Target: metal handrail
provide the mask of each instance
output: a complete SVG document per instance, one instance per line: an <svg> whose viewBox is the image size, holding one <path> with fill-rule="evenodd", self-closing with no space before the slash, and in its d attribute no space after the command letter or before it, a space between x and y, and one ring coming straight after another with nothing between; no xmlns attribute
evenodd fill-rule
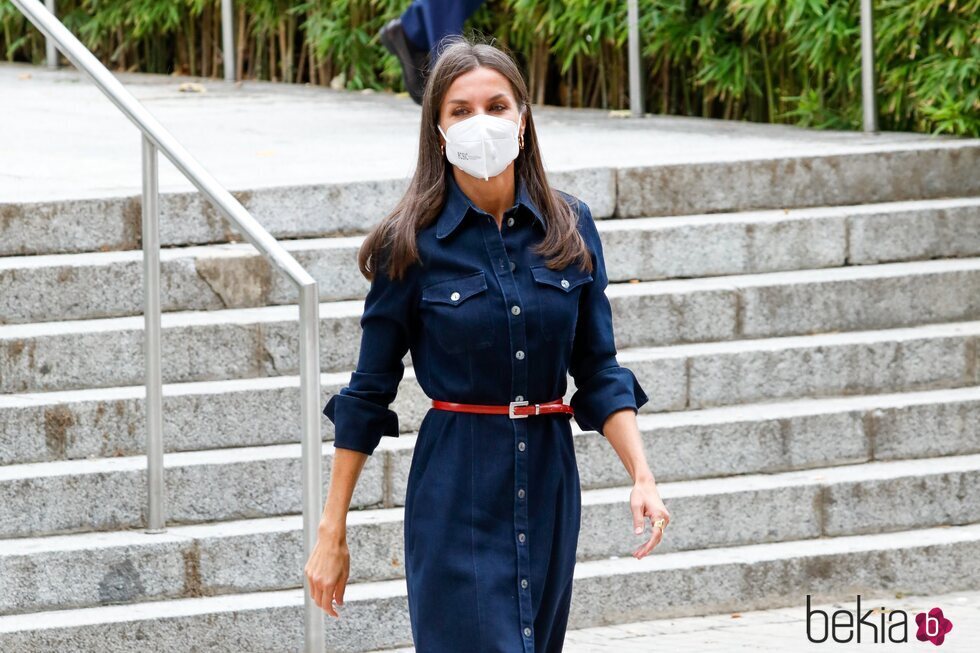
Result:
<svg viewBox="0 0 980 653"><path fill-rule="evenodd" d="M862 116L863 132L874 133L878 131L874 75L873 14L872 0L860 0L861 59L862 71ZM630 117L639 118L644 116L645 97L641 72L638 0L627 0L628 40L628 64L630 107Z"/></svg>
<svg viewBox="0 0 980 653"><path fill-rule="evenodd" d="M300 333L299 354L301 387L303 530L304 551L308 559L316 543L317 527L322 506L322 448L320 412L319 299L317 282L248 212L157 120L75 36L38 0L12 0L13 4L80 70L86 73L96 85L136 126L142 134L142 237L144 267L146 404L148 507L148 527L144 532L152 534L165 532L163 467L160 291L158 151L162 152L227 219L238 227L257 250L268 258L297 288L299 295ZM313 600L304 574L305 651L321 653L324 645L323 612Z"/></svg>

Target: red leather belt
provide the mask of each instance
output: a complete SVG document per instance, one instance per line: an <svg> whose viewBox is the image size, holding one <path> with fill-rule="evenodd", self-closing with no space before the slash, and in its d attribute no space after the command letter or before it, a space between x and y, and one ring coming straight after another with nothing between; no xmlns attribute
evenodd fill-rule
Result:
<svg viewBox="0 0 980 653"><path fill-rule="evenodd" d="M432 400L432 406L437 409L451 411L487 414L506 414L512 419L525 418L531 415L562 413L574 414L571 406L563 403L561 398L544 403L531 404L527 401L513 401L508 404L496 404L492 405L478 404L470 404Z"/></svg>

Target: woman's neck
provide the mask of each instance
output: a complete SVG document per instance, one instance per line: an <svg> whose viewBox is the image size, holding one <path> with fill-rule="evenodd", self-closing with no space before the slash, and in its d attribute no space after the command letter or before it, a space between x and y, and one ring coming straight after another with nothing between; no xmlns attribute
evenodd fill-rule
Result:
<svg viewBox="0 0 980 653"><path fill-rule="evenodd" d="M515 182L514 167L512 163L504 171L488 180L476 178L454 167L452 173L461 190L470 198L477 207L495 217L499 228L502 223L504 212L515 203Z"/></svg>

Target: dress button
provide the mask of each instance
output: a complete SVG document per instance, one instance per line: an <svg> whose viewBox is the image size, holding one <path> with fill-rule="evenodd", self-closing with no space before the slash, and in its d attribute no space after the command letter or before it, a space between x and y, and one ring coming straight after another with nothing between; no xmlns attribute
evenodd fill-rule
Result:
<svg viewBox="0 0 980 653"><path fill-rule="evenodd" d="M513 217L510 217L507 221L507 225L509 226L513 226L515 222L515 221Z"/></svg>
<svg viewBox="0 0 980 653"><path fill-rule="evenodd" d="M518 395L515 397L515 401L523 401L524 399L523 395Z"/></svg>
<svg viewBox="0 0 980 653"><path fill-rule="evenodd" d="M452 301L457 301L460 297L460 296L459 292L453 292L450 297Z"/></svg>
<svg viewBox="0 0 980 653"><path fill-rule="evenodd" d="M529 627L525 627L523 631L525 636L530 637L531 633L531 629Z"/></svg>
<svg viewBox="0 0 980 653"><path fill-rule="evenodd" d="M518 539L522 544L525 540L525 534L523 533L519 533L518 535Z"/></svg>
<svg viewBox="0 0 980 653"><path fill-rule="evenodd" d="M518 492L518 496L519 498L523 498L525 495L525 491L522 487Z"/></svg>
<svg viewBox="0 0 980 653"><path fill-rule="evenodd" d="M514 261L510 261L510 270L512 271L515 269L516 265Z"/></svg>
<svg viewBox="0 0 980 653"><path fill-rule="evenodd" d="M566 279L562 279L560 283L563 288L567 288L569 287L569 283Z"/></svg>
<svg viewBox="0 0 980 653"><path fill-rule="evenodd" d="M518 446L519 450L523 452L524 451L526 447L525 442L521 441L523 442L519 442Z"/></svg>
<svg viewBox="0 0 980 653"><path fill-rule="evenodd" d="M516 316L520 314L521 310L519 306L515 305L516 306L512 306L511 310L512 314Z"/></svg>
<svg viewBox="0 0 980 653"><path fill-rule="evenodd" d="M522 350L518 350L515 355L518 360L523 360L525 355L523 351Z"/></svg>
<svg viewBox="0 0 980 653"><path fill-rule="evenodd" d="M522 579L521 584L523 589L528 587L528 583L527 579Z"/></svg>

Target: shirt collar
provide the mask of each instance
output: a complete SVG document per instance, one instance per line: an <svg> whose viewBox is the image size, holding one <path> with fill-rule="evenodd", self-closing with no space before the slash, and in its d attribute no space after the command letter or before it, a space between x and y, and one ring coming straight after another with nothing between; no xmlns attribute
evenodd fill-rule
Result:
<svg viewBox="0 0 980 653"><path fill-rule="evenodd" d="M457 228L470 209L476 212L485 212L477 208L456 182L453 172L450 169L447 173L447 196L445 204L438 218L437 224L436 237L440 239L447 237ZM545 219L529 195L524 179L517 175L516 201L515 206L520 204L529 210L542 228L546 227Z"/></svg>

